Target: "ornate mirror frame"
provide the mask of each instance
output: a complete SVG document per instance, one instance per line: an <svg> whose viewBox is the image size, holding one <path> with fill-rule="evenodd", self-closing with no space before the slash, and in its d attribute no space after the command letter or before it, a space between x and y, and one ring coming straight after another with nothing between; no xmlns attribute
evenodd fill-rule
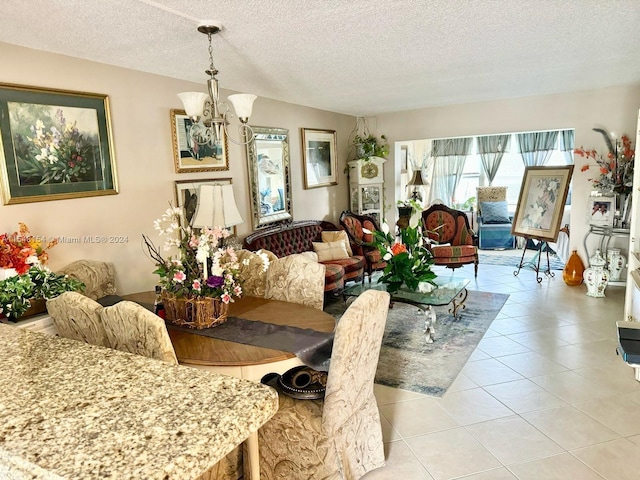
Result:
<svg viewBox="0 0 640 480"><path fill-rule="evenodd" d="M289 133L288 129L252 126L255 138L247 144L247 151L249 182L253 228L255 229L279 222L290 221L292 217L291 183L290 178Z"/></svg>

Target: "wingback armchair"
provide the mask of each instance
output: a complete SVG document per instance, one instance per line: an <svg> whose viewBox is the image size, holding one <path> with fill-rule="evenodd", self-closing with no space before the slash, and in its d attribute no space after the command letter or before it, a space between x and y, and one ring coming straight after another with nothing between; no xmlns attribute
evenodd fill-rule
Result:
<svg viewBox="0 0 640 480"><path fill-rule="evenodd" d="M372 271L384 269L387 264L382 258L378 249L366 244L373 241L373 235L364 233L363 228L372 231L380 230L378 223L374 217L367 215L359 215L349 211L344 211L341 215L339 221L342 228L347 232L352 250L354 255L364 256L366 262L365 271L371 283Z"/></svg>
<svg viewBox="0 0 640 480"><path fill-rule="evenodd" d="M452 269L458 268L466 264L474 264L474 275L477 277L478 267L478 251L474 232L470 229L467 215L462 211L451 209L445 205L437 204L422 212L422 221L426 236L428 236L428 246L433 256L435 265L442 265Z"/></svg>

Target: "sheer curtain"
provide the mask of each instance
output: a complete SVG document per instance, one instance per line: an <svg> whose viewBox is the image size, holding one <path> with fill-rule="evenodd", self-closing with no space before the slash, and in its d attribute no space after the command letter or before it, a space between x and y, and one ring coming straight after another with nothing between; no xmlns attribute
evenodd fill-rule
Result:
<svg viewBox="0 0 640 480"><path fill-rule="evenodd" d="M478 151L480 155L483 169L489 181L489 185L491 185L497 173L505 151L509 149L511 135L494 135L490 136L481 136L477 137L478 145Z"/></svg>
<svg viewBox="0 0 640 480"><path fill-rule="evenodd" d="M473 137L466 138L444 139L434 140L432 154L434 158L434 166L433 183L431 191L431 201L438 199L442 200L446 205L451 206L454 204L454 194L463 172L465 163L467 158L471 152Z"/></svg>
<svg viewBox="0 0 640 480"><path fill-rule="evenodd" d="M574 130L563 130L559 132L561 141L560 144L560 148L563 153L567 165L574 164L573 153L575 145L574 136Z"/></svg>
<svg viewBox="0 0 640 480"><path fill-rule="evenodd" d="M525 166L541 166L545 165L555 148L558 136L558 130L547 132L534 132L517 134L518 147Z"/></svg>

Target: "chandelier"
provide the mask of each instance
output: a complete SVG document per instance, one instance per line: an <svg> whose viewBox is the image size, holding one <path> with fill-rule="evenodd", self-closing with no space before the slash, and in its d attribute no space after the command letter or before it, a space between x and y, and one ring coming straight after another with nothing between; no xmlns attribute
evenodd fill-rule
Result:
<svg viewBox="0 0 640 480"><path fill-rule="evenodd" d="M220 146L225 135L235 144L246 144L252 141L254 137L253 131L248 123L256 95L248 94L239 94L229 95L227 99L232 105L240 122L239 131L242 140L237 141L230 137L227 130L229 119L233 116L226 102L220 102L218 81L216 77L218 71L215 67L213 61L212 36L220 31L223 26L210 22L199 24L197 29L208 36L209 48L209 68L204 72L210 77L207 81L208 94L200 92L187 92L179 93L178 96L183 103L186 114L191 119L191 124L188 128L188 133L193 141L199 145L209 145L213 147Z"/></svg>

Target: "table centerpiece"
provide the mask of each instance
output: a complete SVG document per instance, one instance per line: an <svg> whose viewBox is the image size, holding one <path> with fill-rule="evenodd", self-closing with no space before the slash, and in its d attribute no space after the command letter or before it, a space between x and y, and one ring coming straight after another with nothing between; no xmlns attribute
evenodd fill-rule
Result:
<svg viewBox="0 0 640 480"><path fill-rule="evenodd" d="M221 241L232 234L229 230L220 227L197 229L192 229L186 221L183 208L169 207L161 217L154 222L154 228L166 239L162 250L175 252L165 259L147 236L142 235L150 255L157 267L154 273L159 276L159 282L167 322L198 329L209 328L226 322L229 303L242 296L242 288L239 276L240 265L235 248L221 246ZM268 264L266 256L262 259Z"/></svg>

